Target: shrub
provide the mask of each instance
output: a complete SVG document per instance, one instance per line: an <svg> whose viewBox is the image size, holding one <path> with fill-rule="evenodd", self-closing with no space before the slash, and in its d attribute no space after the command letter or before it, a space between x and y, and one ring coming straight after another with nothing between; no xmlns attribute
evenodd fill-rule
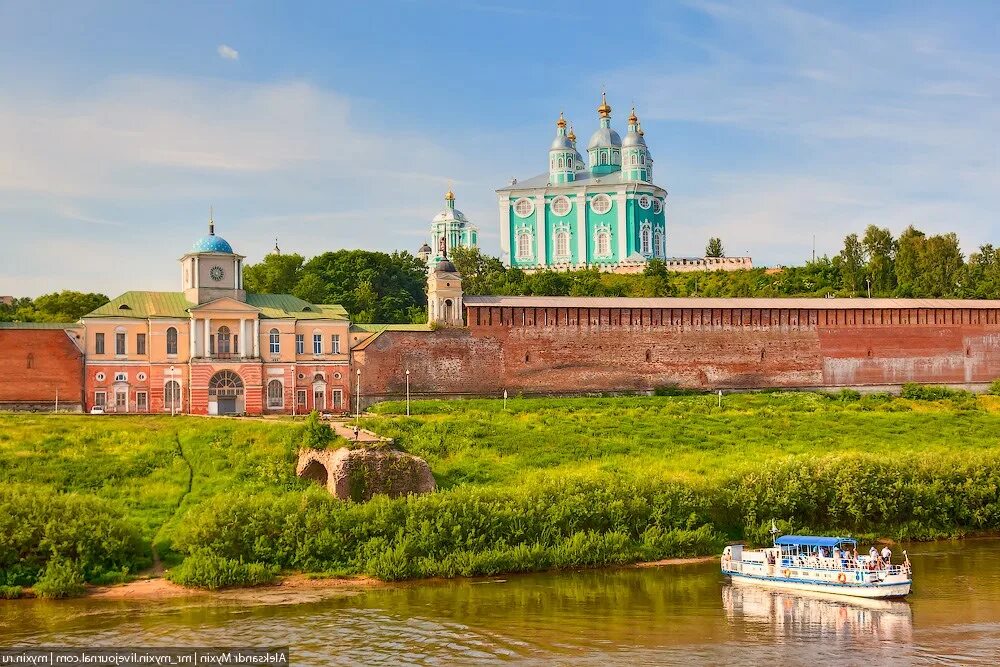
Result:
<svg viewBox="0 0 1000 667"><path fill-rule="evenodd" d="M16 586L0 585L0 599L17 599L23 596L23 588L20 586Z"/></svg>
<svg viewBox="0 0 1000 667"><path fill-rule="evenodd" d="M64 598L80 595L84 590L84 577L80 565L68 559L56 557L49 560L42 575L33 586L33 590L38 597L47 598Z"/></svg>
<svg viewBox="0 0 1000 667"><path fill-rule="evenodd" d="M832 399L843 403L856 402L861 400L862 396L859 391L847 388L843 388L838 392L828 394L828 397Z"/></svg>
<svg viewBox="0 0 1000 667"><path fill-rule="evenodd" d="M246 563L241 560L227 558L214 554L207 550L198 550L184 560L181 565L168 572L168 578L178 584L212 590L237 586L257 586L273 582L277 575L279 567L257 563Z"/></svg>
<svg viewBox="0 0 1000 667"><path fill-rule="evenodd" d="M972 394L968 391L960 389L952 389L948 387L931 385L922 385L915 383L907 383L903 385L901 392L901 397L914 400L939 400L951 398L963 398Z"/></svg>
<svg viewBox="0 0 1000 667"><path fill-rule="evenodd" d="M995 395L1000 396L1000 378L992 382L987 392L991 395Z"/></svg>
<svg viewBox="0 0 1000 667"><path fill-rule="evenodd" d="M302 436L302 446L306 448L315 449L325 449L336 439L336 435L331 427L320 419L318 412L314 410L308 416L303 427Z"/></svg>

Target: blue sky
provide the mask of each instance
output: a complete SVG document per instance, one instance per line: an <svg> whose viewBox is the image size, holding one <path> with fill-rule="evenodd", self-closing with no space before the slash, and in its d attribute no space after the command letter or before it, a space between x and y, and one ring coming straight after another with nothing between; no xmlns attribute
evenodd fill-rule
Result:
<svg viewBox="0 0 1000 667"><path fill-rule="evenodd" d="M634 102L656 161L654 179L668 190L668 253L698 255L709 236L721 236L731 254L750 253L759 264L798 263L809 257L814 234L818 253L837 253L844 235L874 222L898 232L910 223L930 232L957 231L967 252L997 239L1000 198L1000 3L988 2L606 2L547 3L494 0L465 2L165 3L0 1L0 294L35 295L65 287L114 294L127 289L178 289L177 259L203 231L211 204L219 232L254 263L279 240L282 249L310 255L337 248L417 249L451 182L462 210L481 227L484 249L497 253L496 186L543 172L558 111L565 111L583 142L597 126L596 107L604 86L619 130Z"/></svg>

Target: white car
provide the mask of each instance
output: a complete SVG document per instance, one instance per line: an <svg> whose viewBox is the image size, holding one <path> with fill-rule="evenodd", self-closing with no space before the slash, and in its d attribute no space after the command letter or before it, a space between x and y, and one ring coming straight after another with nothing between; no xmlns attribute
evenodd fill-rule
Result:
<svg viewBox="0 0 1000 667"><path fill-rule="evenodd" d="M105 414L105 409L101 406L93 406L90 411L91 416L92 415L101 415Z"/></svg>

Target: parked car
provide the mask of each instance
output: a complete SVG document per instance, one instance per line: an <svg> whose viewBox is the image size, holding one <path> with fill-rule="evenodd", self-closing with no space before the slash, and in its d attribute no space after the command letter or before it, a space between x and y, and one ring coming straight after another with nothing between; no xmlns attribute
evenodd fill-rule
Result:
<svg viewBox="0 0 1000 667"><path fill-rule="evenodd" d="M92 415L101 415L105 414L105 409L101 406L93 406L90 411L91 416Z"/></svg>

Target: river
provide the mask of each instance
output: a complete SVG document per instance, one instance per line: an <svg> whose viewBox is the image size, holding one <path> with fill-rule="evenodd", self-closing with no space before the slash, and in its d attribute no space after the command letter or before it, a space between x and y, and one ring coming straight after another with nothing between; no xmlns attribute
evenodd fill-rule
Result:
<svg viewBox="0 0 1000 667"><path fill-rule="evenodd" d="M204 598L155 601L37 600L0 601L0 646L40 644L62 646L291 646L292 664L484 664L502 662L539 665L738 664L878 665L897 664L997 664L1000 660L1000 538L909 545L916 586L906 602L864 602L804 596L726 584L715 561L653 568L552 573L469 580L424 582L345 593L318 602L253 606Z"/></svg>

